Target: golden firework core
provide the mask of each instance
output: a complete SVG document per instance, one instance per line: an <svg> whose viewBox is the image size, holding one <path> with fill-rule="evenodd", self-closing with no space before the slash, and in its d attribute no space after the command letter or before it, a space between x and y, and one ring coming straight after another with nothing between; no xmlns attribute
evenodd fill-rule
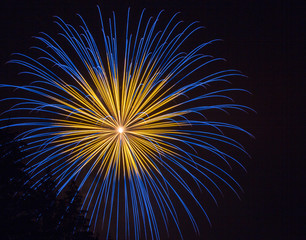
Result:
<svg viewBox="0 0 306 240"><path fill-rule="evenodd" d="M117 130L120 134L124 132L124 128L120 126L119 126Z"/></svg>

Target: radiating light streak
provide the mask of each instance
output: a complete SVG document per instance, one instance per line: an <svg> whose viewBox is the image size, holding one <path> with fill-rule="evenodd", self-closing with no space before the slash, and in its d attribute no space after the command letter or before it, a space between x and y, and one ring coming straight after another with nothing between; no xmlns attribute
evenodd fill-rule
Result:
<svg viewBox="0 0 306 240"><path fill-rule="evenodd" d="M86 192L82 207L90 213L90 224L96 229L98 222L102 222L107 239L114 224L117 238L122 230L126 239L136 238L160 239L160 230L164 225L168 233L168 222L173 221L182 239L181 228L185 221L180 219L179 214L183 210L187 215L195 231L199 234L199 228L188 206L192 201L201 210L210 224L202 202L197 199L197 190L204 189L216 203L213 191L222 192L217 183L222 182L239 197L240 186L226 170L223 163L230 167L231 162L243 166L231 154L235 149L248 155L240 143L222 133L222 129L231 129L249 134L240 127L226 123L210 121L206 117L212 109L227 112L232 109L247 111L252 109L235 103L227 94L231 92L246 90L234 88L210 90L210 86L219 83L227 83L231 76L244 76L236 70L222 70L218 72L205 74L210 65L222 60L202 53L204 47L216 40L203 43L188 52L180 51L184 43L192 34L200 29L195 22L186 26L180 21L176 21L177 13L172 17L164 29L156 30L161 13L154 19L150 18L146 24L142 20L144 11L141 15L135 36L129 33L129 10L127 18L124 55L122 61L119 57L122 48L118 48L115 15L109 21L109 32L107 36L99 8L104 48L94 39L83 19L80 32L56 16L56 23L61 30L60 34L65 41L65 45L45 33L36 38L43 43L44 47L32 47L40 53L40 58L36 59L22 54L15 54L16 59L9 61L23 66L29 69L25 73L31 75L35 81L28 85L20 86L1 84L1 88L10 87L25 92L28 97L14 97L3 99L18 102L3 114L12 114L11 123L1 128L21 128L26 130L18 137L28 142L28 150L33 151L26 157L27 169L34 182L33 187L37 187L44 171L49 168L54 176L60 193L71 180L75 180ZM216 156L210 161L202 153ZM195 183L199 188L193 189L191 182ZM6 122L9 118L2 118L1 122ZM178 203L182 210L177 211ZM124 227L119 225L125 221Z"/></svg>

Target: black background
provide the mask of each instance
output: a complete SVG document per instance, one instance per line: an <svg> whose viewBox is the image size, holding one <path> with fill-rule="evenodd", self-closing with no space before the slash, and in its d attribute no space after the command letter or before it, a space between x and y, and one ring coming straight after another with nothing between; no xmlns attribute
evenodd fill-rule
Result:
<svg viewBox="0 0 306 240"><path fill-rule="evenodd" d="M204 41L221 37L224 41L216 46L216 55L227 59L230 66L241 71L249 77L242 83L242 87L252 92L252 96L247 97L245 104L255 109L258 114L252 114L241 120L243 126L257 138L246 142L246 148L253 157L244 164L248 170L239 180L245 191L241 201L228 197L221 199L219 207L212 207L210 211L213 227L202 232L201 239L306 239L301 230L304 226L305 214L304 194L305 190L303 175L305 171L303 151L305 147L304 139L305 119L304 121L305 72L302 58L305 54L305 18L302 14L306 7L293 1L249 0L228 1L224 0L180 1L101 1L87 0L81 1L65 0L59 1L45 0L29 1L5 0L1 3L1 39L0 50L1 70L0 74L1 82L11 82L19 69L4 63L10 59L10 53L23 51L36 43L31 37L41 31L52 33L57 32L52 16L57 15L72 23L79 23L75 13L81 13L91 30L99 22L96 5L99 4L104 14L109 17L113 9L116 13L117 22L125 23L126 9L131 6L132 13L138 16L143 8L147 8L147 15L156 15L162 8L170 15L178 11L182 13L180 18L190 22L197 20L207 28L202 34Z"/></svg>

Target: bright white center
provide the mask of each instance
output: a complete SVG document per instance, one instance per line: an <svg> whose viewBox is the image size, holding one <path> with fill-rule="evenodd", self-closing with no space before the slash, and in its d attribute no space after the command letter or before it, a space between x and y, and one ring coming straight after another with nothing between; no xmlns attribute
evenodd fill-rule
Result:
<svg viewBox="0 0 306 240"><path fill-rule="evenodd" d="M119 133L123 133L124 130L123 127L118 127L118 131Z"/></svg>

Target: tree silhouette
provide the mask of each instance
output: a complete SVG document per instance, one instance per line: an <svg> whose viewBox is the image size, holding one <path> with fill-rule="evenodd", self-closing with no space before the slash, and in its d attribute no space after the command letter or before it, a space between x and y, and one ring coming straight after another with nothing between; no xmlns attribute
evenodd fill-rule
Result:
<svg viewBox="0 0 306 240"><path fill-rule="evenodd" d="M30 195L31 190L28 186L24 184L28 177L23 170L23 165L21 161L23 156L22 151L24 144L15 140L14 139L14 135L6 131L0 133L0 195L1 217L2 220L0 225L1 235L6 239L18 239L13 236L18 235L27 239L28 233L34 230L34 223L27 210L28 203L25 199Z"/></svg>
<svg viewBox="0 0 306 240"><path fill-rule="evenodd" d="M58 194L54 180L48 170L41 179L36 188L30 187L32 186L30 177L25 173L22 161L23 157L23 149L25 144L19 141L15 140L15 135L7 132L0 132L0 197L1 215L0 233L1 239L46 240L52 239L65 240L94 240L93 232L89 231L88 220L84 217L85 212L80 210L82 198L77 189L75 182L73 182L69 185L61 198L56 197Z"/></svg>

